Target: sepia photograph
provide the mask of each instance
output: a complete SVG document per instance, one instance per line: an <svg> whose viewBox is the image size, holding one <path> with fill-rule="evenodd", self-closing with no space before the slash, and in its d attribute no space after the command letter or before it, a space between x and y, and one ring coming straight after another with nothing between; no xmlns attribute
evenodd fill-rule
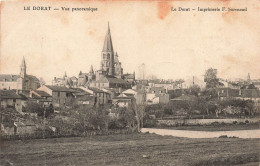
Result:
<svg viewBox="0 0 260 166"><path fill-rule="evenodd" d="M260 166L260 5L259 0L165 0L122 0L0 0L0 165L7 166L18 165L33 166L38 165L115 166Z"/></svg>

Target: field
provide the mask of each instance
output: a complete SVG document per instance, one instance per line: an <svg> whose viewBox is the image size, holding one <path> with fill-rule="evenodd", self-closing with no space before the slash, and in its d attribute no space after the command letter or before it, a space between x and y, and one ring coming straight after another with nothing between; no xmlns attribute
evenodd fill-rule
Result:
<svg viewBox="0 0 260 166"><path fill-rule="evenodd" d="M251 123L247 124L226 124L208 125L192 126L188 126L170 127L166 126L162 127L157 127L160 128L168 129L183 130L202 131L228 131L241 130L245 130L260 129L260 123Z"/></svg>
<svg viewBox="0 0 260 166"><path fill-rule="evenodd" d="M168 136L161 136L153 134L133 134L129 135L118 135L85 137L79 137L47 139L40 139L20 141L9 141L1 142L0 165L84 165L168 165L244 165L259 165L259 139L220 138L208 139L197 139L179 138Z"/></svg>

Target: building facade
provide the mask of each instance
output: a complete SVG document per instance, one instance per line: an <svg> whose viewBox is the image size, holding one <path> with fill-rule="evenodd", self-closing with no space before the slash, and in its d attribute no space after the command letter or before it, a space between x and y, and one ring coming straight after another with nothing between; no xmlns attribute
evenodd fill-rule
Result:
<svg viewBox="0 0 260 166"><path fill-rule="evenodd" d="M25 59L23 58L20 68L20 73L19 75L7 74L0 74L0 89L13 90L24 90L22 91L30 90L34 90L40 87L40 82L38 78L32 75L28 75L27 73L27 69Z"/></svg>

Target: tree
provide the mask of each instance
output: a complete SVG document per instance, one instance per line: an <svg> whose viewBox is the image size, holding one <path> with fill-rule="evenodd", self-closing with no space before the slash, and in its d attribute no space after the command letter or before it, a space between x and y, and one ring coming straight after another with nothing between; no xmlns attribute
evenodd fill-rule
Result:
<svg viewBox="0 0 260 166"><path fill-rule="evenodd" d="M189 86L188 93L188 94L196 96L200 95L199 94L201 89L200 88L198 85L195 84L193 85L190 87Z"/></svg>
<svg viewBox="0 0 260 166"><path fill-rule="evenodd" d="M175 79L175 83L178 87L182 88L182 85L185 81L182 79L177 79L176 81Z"/></svg>
<svg viewBox="0 0 260 166"><path fill-rule="evenodd" d="M52 106L53 105L47 106L49 107L44 107L41 105L35 102L33 102L29 101L29 103L28 101L25 107L25 110L23 111L30 113L37 113L38 116L43 116L48 117L52 112L53 114L54 110Z"/></svg>
<svg viewBox="0 0 260 166"><path fill-rule="evenodd" d="M247 89L257 89L254 84L250 84Z"/></svg>
<svg viewBox="0 0 260 166"><path fill-rule="evenodd" d="M204 77L204 82L206 82L206 88L208 89L212 88L216 88L218 84L219 79L217 77L217 69L210 68L206 70Z"/></svg>

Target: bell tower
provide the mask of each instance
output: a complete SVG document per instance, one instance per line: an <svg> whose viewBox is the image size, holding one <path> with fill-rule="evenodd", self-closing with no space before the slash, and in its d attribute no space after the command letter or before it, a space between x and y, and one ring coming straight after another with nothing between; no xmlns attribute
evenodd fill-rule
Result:
<svg viewBox="0 0 260 166"><path fill-rule="evenodd" d="M102 52L101 53L101 70L106 71L107 75L112 75L113 77L115 73L114 62L114 53L113 48L111 35L110 31L109 22L108 24L108 28L105 38Z"/></svg>

